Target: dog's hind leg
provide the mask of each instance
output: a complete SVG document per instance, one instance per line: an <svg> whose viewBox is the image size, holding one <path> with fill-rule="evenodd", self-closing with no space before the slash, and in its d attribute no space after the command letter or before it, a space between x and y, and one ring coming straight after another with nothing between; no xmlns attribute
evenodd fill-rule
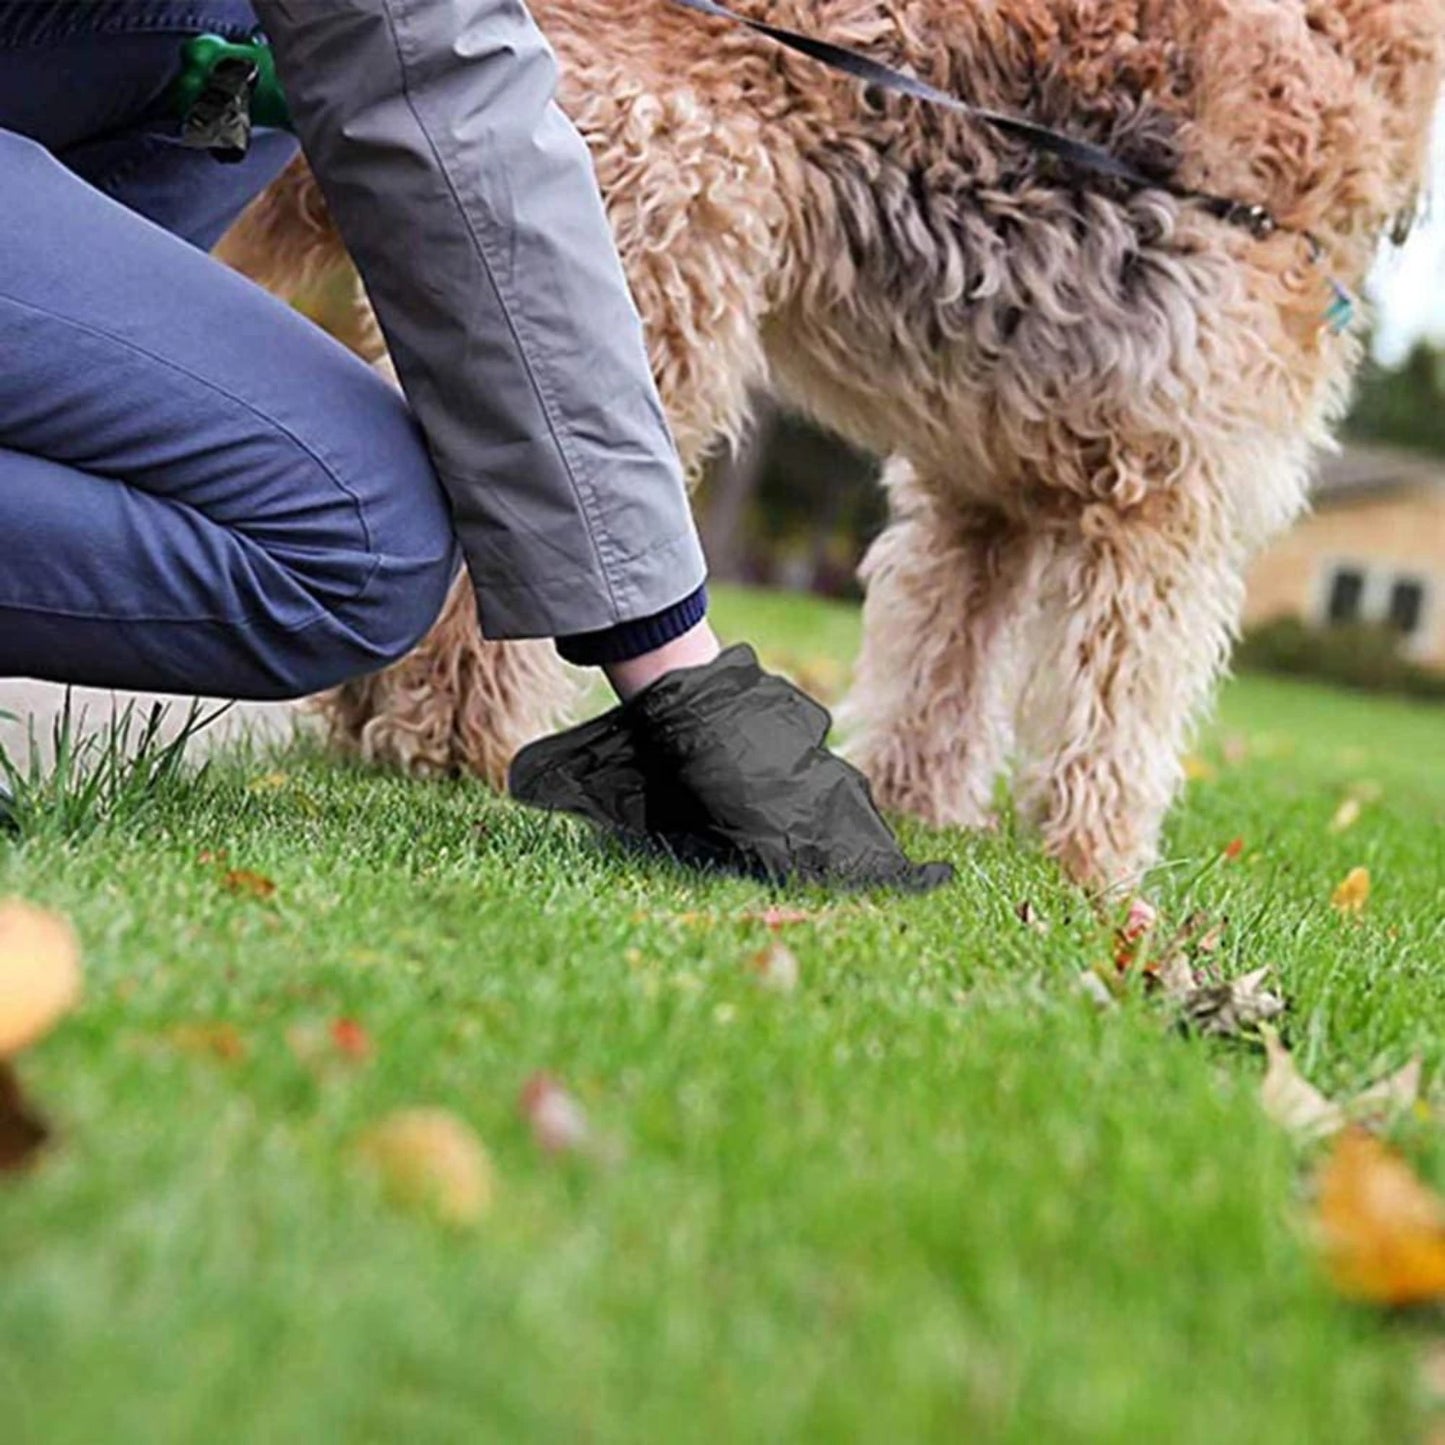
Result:
<svg viewBox="0 0 1445 1445"><path fill-rule="evenodd" d="M1243 603L1243 556L1211 488L1188 476L1126 508L1113 502L1081 503L1077 516L1052 538L1041 570L1037 660L1020 709L1020 735L1025 764L1019 795L1021 811L1040 826L1046 849L1076 881L1091 887L1132 888L1156 860L1161 823L1183 777L1182 757L1191 727L1224 666Z"/></svg>
<svg viewBox="0 0 1445 1445"><path fill-rule="evenodd" d="M511 759L522 746L559 725L576 704L579 690L549 642L489 642L480 633L472 588L464 574L456 582L440 619L419 647L396 665L323 694L313 704L325 720L331 742L342 752L419 776L441 776L467 771L502 791Z"/></svg>
<svg viewBox="0 0 1445 1445"><path fill-rule="evenodd" d="M1018 640L1029 603L1033 538L996 511L941 501L918 482L908 464L893 462L885 475L894 519L864 560L864 639L853 688L843 710L844 725L855 732L848 749L871 780L879 804L937 825L986 826L991 822L994 785L1009 753L1018 673Z"/></svg>

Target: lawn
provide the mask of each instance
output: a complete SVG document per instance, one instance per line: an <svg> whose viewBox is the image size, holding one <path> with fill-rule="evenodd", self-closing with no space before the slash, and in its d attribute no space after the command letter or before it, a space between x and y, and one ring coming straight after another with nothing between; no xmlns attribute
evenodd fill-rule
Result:
<svg viewBox="0 0 1445 1445"><path fill-rule="evenodd" d="M58 1126L59 1143L34 1172L0 1185L0 1434L9 1445L85 1442L551 1441L1408 1442L1432 1428L1420 1361L1441 1334L1439 1317L1392 1318L1334 1295L1306 1229L1310 1154L1261 1112L1259 1048L1185 1037L1138 991L1104 1012L1078 986L1080 971L1112 958L1111 932L1019 837L908 834L917 852L956 861L960 883L926 900L794 899L810 916L779 932L802 968L796 991L764 989L748 962L770 941L761 888L629 863L594 847L578 829L514 809L471 783L415 785L333 763L300 746L280 756L233 756L89 834L0 843L0 889L70 914L85 945L87 993L80 1009L23 1062L27 1086ZM1445 1057L1445 712L1248 678L1229 687L1173 824L1158 896L1166 918L1229 919L1221 963L1231 975L1268 963L1291 1005L1282 1030L1318 1085L1345 1092L1421 1053L1436 1098ZM449 1109L484 1139L496 1172L495 1202L477 1225L457 1228L388 1199L357 1147L376 1120L411 1105ZM722 625L826 681L852 652L854 614L822 603L729 595ZM538 1069L558 1077L587 1110L595 1148L556 1158L539 1149L517 1096ZM1392 1136L1428 1180L1445 1187L1445 1129L1420 1108ZM1376 886L1360 920L1330 907L1334 885L1361 864ZM1368 800L1353 828L1332 833L1329 820L1352 790ZM371 1041L366 1059L333 1046L341 1018ZM275 882L237 887L230 868ZM1049 931L1019 921L1025 900Z"/></svg>

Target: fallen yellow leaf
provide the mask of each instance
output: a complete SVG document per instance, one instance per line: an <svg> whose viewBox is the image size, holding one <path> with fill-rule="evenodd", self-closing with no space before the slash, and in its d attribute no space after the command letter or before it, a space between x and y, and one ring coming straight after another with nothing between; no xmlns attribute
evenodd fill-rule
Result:
<svg viewBox="0 0 1445 1445"><path fill-rule="evenodd" d="M1195 754L1188 754L1183 760L1183 768L1186 779L1191 782L1209 782L1217 778L1219 772L1209 761Z"/></svg>
<svg viewBox="0 0 1445 1445"><path fill-rule="evenodd" d="M16 900L0 904L0 1058L12 1056L43 1037L78 999L81 987L79 947L69 923L59 916Z"/></svg>
<svg viewBox="0 0 1445 1445"><path fill-rule="evenodd" d="M1343 1134L1318 1174L1318 1231L1334 1287L1349 1298L1390 1306L1417 1305L1445 1299L1445 1202L1424 1184L1403 1158L1361 1129Z"/></svg>
<svg viewBox="0 0 1445 1445"><path fill-rule="evenodd" d="M445 1223L461 1226L473 1224L485 1214L494 1198L494 1178L491 1160L476 1133L457 1117L442 1109L416 1109L394 1112L368 1131L360 1143L361 1156L376 1170L389 1197L399 1204L429 1210Z"/></svg>
<svg viewBox="0 0 1445 1445"><path fill-rule="evenodd" d="M1342 833L1354 826L1359 820L1363 811L1363 805L1358 797L1350 796L1341 803L1330 821L1329 830L1334 833Z"/></svg>
<svg viewBox="0 0 1445 1445"><path fill-rule="evenodd" d="M1357 867L1351 871L1335 890L1332 896L1332 905L1341 912L1357 914L1363 912L1370 898L1372 885L1371 874L1367 868Z"/></svg>

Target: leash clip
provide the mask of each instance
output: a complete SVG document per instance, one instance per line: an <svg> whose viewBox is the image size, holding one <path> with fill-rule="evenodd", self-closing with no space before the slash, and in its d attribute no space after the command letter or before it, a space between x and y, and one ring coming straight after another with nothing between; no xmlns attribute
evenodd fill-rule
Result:
<svg viewBox="0 0 1445 1445"><path fill-rule="evenodd" d="M182 45L180 71L171 96L173 110L179 119L181 141L185 146L207 151L222 163L239 163L249 153L254 127L294 129L285 96L277 78L274 57L263 35L259 31L243 41L232 41L214 33L192 36Z"/></svg>
<svg viewBox="0 0 1445 1445"><path fill-rule="evenodd" d="M206 150L222 163L235 164L244 161L250 150L252 132L251 99L260 74L255 62L227 55L213 65L199 94L183 117L181 140L187 147Z"/></svg>
<svg viewBox="0 0 1445 1445"><path fill-rule="evenodd" d="M1249 231L1256 241L1268 240L1280 230L1279 221L1266 206L1258 204L1237 203L1230 208L1224 219Z"/></svg>

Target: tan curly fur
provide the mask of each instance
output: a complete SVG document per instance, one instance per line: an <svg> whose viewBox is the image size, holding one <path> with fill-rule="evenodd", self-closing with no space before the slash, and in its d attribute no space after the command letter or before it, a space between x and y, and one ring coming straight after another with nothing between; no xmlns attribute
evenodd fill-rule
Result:
<svg viewBox="0 0 1445 1445"><path fill-rule="evenodd" d="M983 824L1000 770L1016 760L1018 803L1071 874L1090 885L1132 882L1154 859L1188 734L1229 654L1248 556L1302 510L1310 461L1344 408L1360 344L1323 328L1330 276L1357 287L1384 230L1413 204L1443 71L1445 0L741 0L739 9L857 46L971 98L1098 140L1141 165L1169 167L1181 182L1269 206L1289 230L1262 242L1158 191L1132 194L1076 183L986 127L865 89L808 61L655 0L532 0L563 64L563 102L591 143L621 252L647 326L655 372L688 464L745 428L749 393L764 385L891 463L885 473L893 519L865 562L865 639L845 717L880 802L939 824ZM499 783L509 754L565 706L569 690L548 649L481 641L468 588L459 586L434 634L398 668L335 693L326 704L338 741L413 770L472 769ZM302 170L258 203L230 244L231 255L281 289L342 255ZM1326 256L1313 265L1298 230L1318 234Z"/></svg>

